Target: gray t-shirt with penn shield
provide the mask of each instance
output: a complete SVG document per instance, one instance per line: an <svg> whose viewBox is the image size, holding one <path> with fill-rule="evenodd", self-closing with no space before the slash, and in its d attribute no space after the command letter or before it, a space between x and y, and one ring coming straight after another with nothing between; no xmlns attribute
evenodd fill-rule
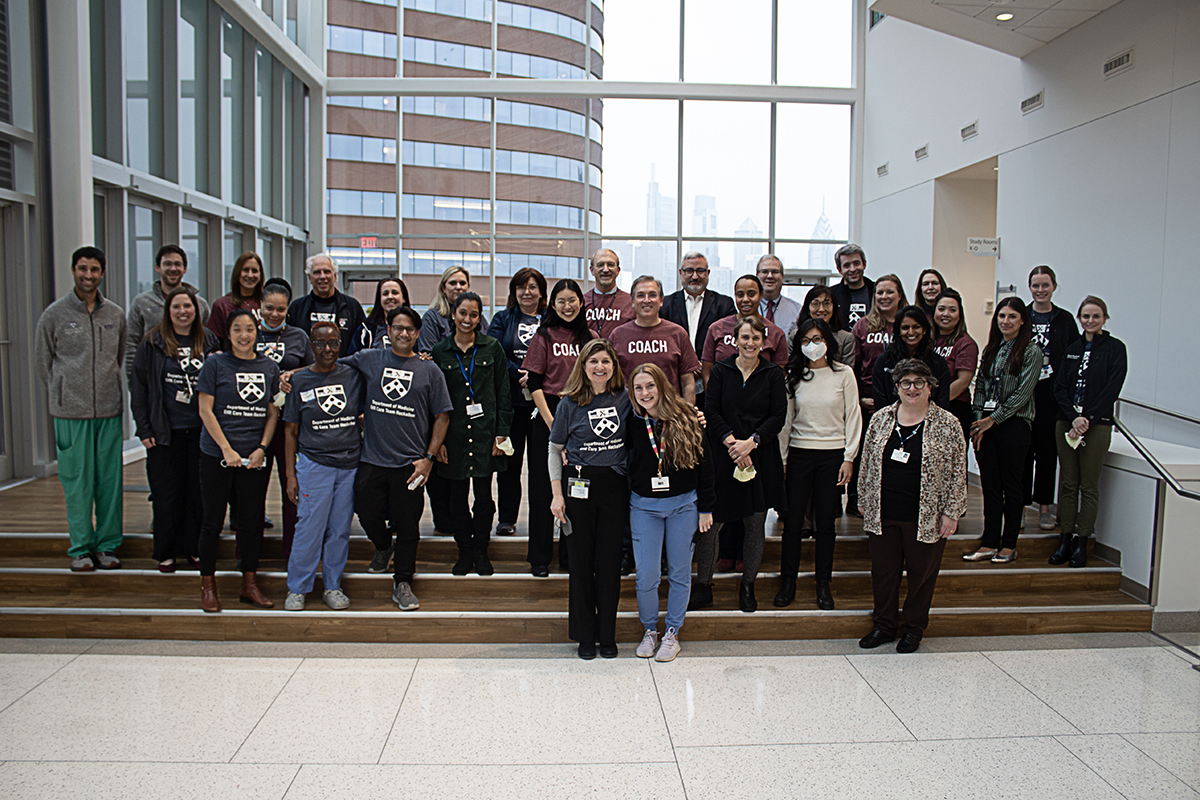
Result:
<svg viewBox="0 0 1200 800"><path fill-rule="evenodd" d="M352 367L361 373L365 383L364 428L361 461L381 467L398 468L410 465L426 455L433 417L452 410L451 399L441 369L431 361L423 361L415 355L407 358L398 357L390 350L368 349L341 359L338 363Z"/></svg>
<svg viewBox="0 0 1200 800"><path fill-rule="evenodd" d="M625 475L625 420L631 406L626 390L615 393L607 392L597 396L585 406L581 407L565 396L555 411L554 422L549 438L551 442L565 446L568 458L568 466L610 467ZM563 471L569 477L575 473Z"/></svg>
<svg viewBox="0 0 1200 800"><path fill-rule="evenodd" d="M197 392L213 395L213 412L230 446L245 459L262 443L268 407L279 390L279 369L275 362L262 356L247 360L239 359L231 353L223 353L206 358L197 380ZM222 455L222 451L205 427L201 432L200 446L201 452L219 459Z"/></svg>
<svg viewBox="0 0 1200 800"><path fill-rule="evenodd" d="M299 451L313 461L323 466L339 469L352 469L358 466L361 451L362 439L357 418L363 408L364 384L361 373L347 365L337 363L331 372L315 372L311 368L298 371L292 376L292 388L282 413L283 421L299 425L298 436Z"/></svg>

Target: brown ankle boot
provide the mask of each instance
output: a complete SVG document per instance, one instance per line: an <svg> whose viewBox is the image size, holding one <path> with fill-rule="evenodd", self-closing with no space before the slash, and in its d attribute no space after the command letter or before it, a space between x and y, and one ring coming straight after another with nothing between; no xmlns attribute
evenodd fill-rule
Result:
<svg viewBox="0 0 1200 800"><path fill-rule="evenodd" d="M243 572L240 594L240 602L260 608L274 608L274 603L262 593L257 585L255 572Z"/></svg>
<svg viewBox="0 0 1200 800"><path fill-rule="evenodd" d="M221 611L221 608L218 597L216 584L214 576L201 576L201 606L203 611L209 613L216 613Z"/></svg>

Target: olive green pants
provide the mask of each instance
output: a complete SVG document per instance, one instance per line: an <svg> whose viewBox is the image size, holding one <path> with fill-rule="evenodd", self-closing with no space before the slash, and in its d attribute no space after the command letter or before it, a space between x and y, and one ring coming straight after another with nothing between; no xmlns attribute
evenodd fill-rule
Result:
<svg viewBox="0 0 1200 800"><path fill-rule="evenodd" d="M1098 486L1102 469L1110 446L1112 431L1112 425L1092 425L1084 436L1081 445L1074 449L1067 445L1065 435L1071 428L1071 423L1059 420L1056 425L1056 439L1061 471L1061 486L1059 500L1059 511L1063 533L1089 537L1094 534L1098 508Z"/></svg>

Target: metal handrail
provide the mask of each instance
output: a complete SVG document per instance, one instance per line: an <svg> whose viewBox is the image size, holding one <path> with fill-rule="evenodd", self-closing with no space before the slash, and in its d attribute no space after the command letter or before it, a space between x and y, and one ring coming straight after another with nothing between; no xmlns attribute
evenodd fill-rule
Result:
<svg viewBox="0 0 1200 800"><path fill-rule="evenodd" d="M1114 422L1117 428L1133 446L1138 453L1148 462L1178 496L1200 501L1200 492L1195 491L1184 488L1175 476L1144 446L1140 440L1120 419L1118 414L1120 405L1126 403L1196 424L1200 424L1200 420L1135 401L1120 398L1117 402L1117 407L1114 411Z"/></svg>

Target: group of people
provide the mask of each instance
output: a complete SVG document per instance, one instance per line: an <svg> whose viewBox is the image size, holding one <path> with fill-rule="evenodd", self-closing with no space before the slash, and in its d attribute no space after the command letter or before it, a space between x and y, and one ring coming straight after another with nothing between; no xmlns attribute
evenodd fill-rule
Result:
<svg viewBox="0 0 1200 800"><path fill-rule="evenodd" d="M962 297L933 268L922 272L913 304L894 273L868 280L863 249L848 244L834 255L841 283L813 287L799 303L783 294L783 264L772 254L734 282L732 298L710 290L706 257L691 251L681 260L681 290L665 296L660 280L642 275L621 291L617 254L602 248L591 257L592 290L524 268L511 278L506 305L489 324L465 268L447 269L425 314L415 312L402 279L379 280L370 314L337 287L337 264L324 253L305 262L311 291L295 299L286 280L266 278L260 257L250 251L236 259L228 293L209 306L187 282L185 251L168 244L154 258L158 281L133 300L128 316L98 293L106 262L96 247L72 255L74 290L50 306L39 321L36 362L49 391L71 535L72 570L119 568L122 368L124 360L136 433L145 446L153 507L154 557L163 573L186 563L200 571L202 610L221 611L215 576L219 535L228 514L236 536L241 603L272 608L256 581L272 464L283 490L282 521L288 568L286 610L302 610L320 569L326 605L343 610L351 601L341 589L355 513L375 549L368 572L393 571L393 599L402 611L420 607L412 586L426 493L437 531L452 534L459 550L452 573L491 575L490 537L514 534L527 464L528 564L533 576L548 576L554 556L569 575L569 629L581 658L615 657L620 575L636 569L638 611L645 633L636 655L668 661L677 656L686 612L711 606L715 571L740 571L737 604L754 613L769 509L784 521L777 608L794 603L804 538L814 538L815 604L834 609L835 520L843 512L860 516L870 537L875 609L865 648L896 640L900 652L916 651L926 625L944 547L966 509L966 446L973 445L984 495L984 538L966 561L1013 562L1026 503L1041 504L1040 526L1053 529L1054 467L1062 464L1060 543L1049 563L1083 567L1096 518L1098 483L1126 365L1124 345L1105 331L1105 302L1089 295L1074 316L1053 304L1054 270L1040 265L1030 274L1031 305L1012 295L998 302L983 351L966 331ZM660 641L658 588L663 575L670 584ZM909 581L900 627L898 591L905 570Z"/></svg>

